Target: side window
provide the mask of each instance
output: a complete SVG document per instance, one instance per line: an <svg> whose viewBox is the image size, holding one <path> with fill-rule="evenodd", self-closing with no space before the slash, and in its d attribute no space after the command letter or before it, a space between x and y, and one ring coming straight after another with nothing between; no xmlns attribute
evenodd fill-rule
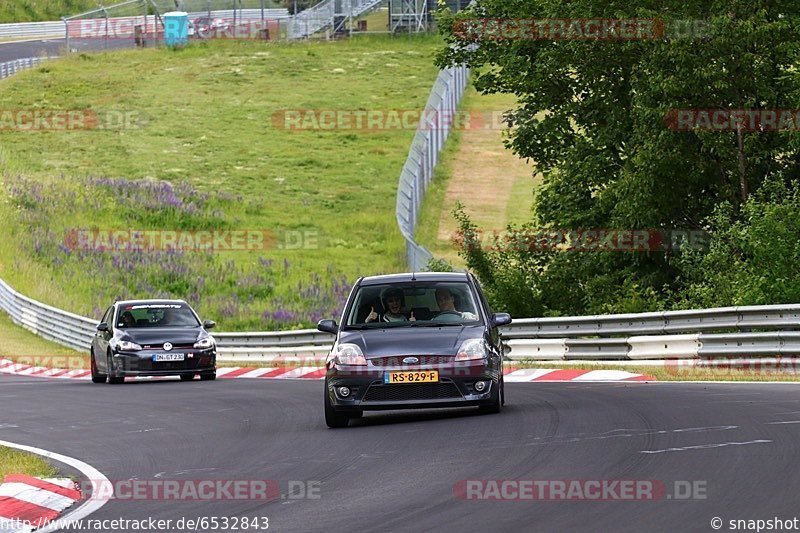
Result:
<svg viewBox="0 0 800 533"><path fill-rule="evenodd" d="M107 310L101 320L102 323L106 323L110 326L112 325L111 323L113 310L113 306L112 306L107 309Z"/></svg>

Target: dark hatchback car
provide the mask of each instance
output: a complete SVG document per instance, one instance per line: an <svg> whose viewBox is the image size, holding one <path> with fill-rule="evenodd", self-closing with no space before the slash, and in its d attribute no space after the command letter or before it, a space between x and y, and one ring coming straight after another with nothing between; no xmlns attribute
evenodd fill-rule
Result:
<svg viewBox="0 0 800 533"><path fill-rule="evenodd" d="M186 302L178 300L118 301L105 312L91 346L91 375L93 383L122 383L125 377L152 376L179 376L183 380L191 380L198 374L203 381L216 379L216 345L214 339L207 331L216 325L213 321L202 322L197 314Z"/></svg>
<svg viewBox="0 0 800 533"><path fill-rule="evenodd" d="M317 326L320 331L336 334L336 340L326 362L324 405L326 423L330 427L346 427L351 418L360 418L365 410L476 406L484 412L498 413L504 403L503 354L498 327L511 323L510 315L491 311L476 279L470 273L410 273L360 278L356 283L345 306L340 325L332 320L321 320Z"/></svg>

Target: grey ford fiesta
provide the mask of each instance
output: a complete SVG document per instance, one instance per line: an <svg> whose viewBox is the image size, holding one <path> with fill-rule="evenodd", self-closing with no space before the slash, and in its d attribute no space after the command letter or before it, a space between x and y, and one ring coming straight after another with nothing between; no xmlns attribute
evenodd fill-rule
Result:
<svg viewBox="0 0 800 533"><path fill-rule="evenodd" d="M320 320L317 329L337 335L335 343L326 361L324 407L326 423L330 427L346 427L350 419L362 416L365 410L476 406L484 412L499 412L504 402L503 353L498 327L511 323L510 315L491 311L476 279L470 273L410 273L360 278L356 283L345 306L340 326L333 320Z"/></svg>

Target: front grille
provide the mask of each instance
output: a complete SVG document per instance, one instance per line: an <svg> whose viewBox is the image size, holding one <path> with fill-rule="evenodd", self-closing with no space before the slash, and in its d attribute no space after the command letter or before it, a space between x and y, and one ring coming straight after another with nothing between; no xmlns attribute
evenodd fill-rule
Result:
<svg viewBox="0 0 800 533"><path fill-rule="evenodd" d="M411 384L389 385L373 385L367 391L363 400L364 402L377 401L398 401L421 400L433 399L463 398L458 389L453 383L433 383L429 384Z"/></svg>
<svg viewBox="0 0 800 533"><path fill-rule="evenodd" d="M402 366L407 364L402 362L405 357L415 357L419 360L418 363L414 363L413 366L424 365L436 365L453 363L455 359L454 356L399 356L379 357L370 359L371 365L380 367L393 366Z"/></svg>
<svg viewBox="0 0 800 533"><path fill-rule="evenodd" d="M172 351L187 350L194 348L194 344L173 344ZM163 350L163 343L158 343L156 344L151 344L143 345L142 348L148 350Z"/></svg>

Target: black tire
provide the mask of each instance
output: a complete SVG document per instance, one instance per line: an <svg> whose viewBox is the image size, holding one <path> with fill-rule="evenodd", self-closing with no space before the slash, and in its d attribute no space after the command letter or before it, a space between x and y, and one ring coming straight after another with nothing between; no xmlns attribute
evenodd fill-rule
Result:
<svg viewBox="0 0 800 533"><path fill-rule="evenodd" d="M488 405L482 406L479 407L479 411L484 414L496 414L501 412L503 402L502 398L504 394L503 380L499 381L492 398L492 403Z"/></svg>
<svg viewBox="0 0 800 533"><path fill-rule="evenodd" d="M343 428L348 426L349 419L350 417L345 413L337 412L330 403L330 399L328 393L327 387L326 385L324 402L325 410L325 419L326 423L329 428Z"/></svg>
<svg viewBox="0 0 800 533"><path fill-rule="evenodd" d="M105 383L107 380L107 375L99 373L97 367L93 350L91 350L90 353L91 377L92 382L96 384Z"/></svg>
<svg viewBox="0 0 800 533"><path fill-rule="evenodd" d="M212 371L214 372L200 374L200 377L201 381L212 381L216 379L216 371Z"/></svg>
<svg viewBox="0 0 800 533"><path fill-rule="evenodd" d="M113 375L113 369L112 358L111 353L108 353L107 358L107 372L108 370L107 382L110 384L122 384L124 381L124 377L117 377Z"/></svg>
<svg viewBox="0 0 800 533"><path fill-rule="evenodd" d="M180 377L181 381L190 381L194 380L195 375L193 374L181 374Z"/></svg>

